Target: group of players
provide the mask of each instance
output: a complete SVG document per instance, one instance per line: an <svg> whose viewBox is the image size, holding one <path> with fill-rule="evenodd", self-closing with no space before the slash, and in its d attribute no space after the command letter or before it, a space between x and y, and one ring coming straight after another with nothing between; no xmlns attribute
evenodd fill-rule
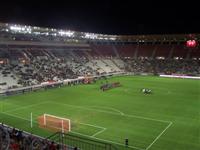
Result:
<svg viewBox="0 0 200 150"><path fill-rule="evenodd" d="M142 88L141 91L143 94L151 94L152 92L150 89Z"/></svg>
<svg viewBox="0 0 200 150"><path fill-rule="evenodd" d="M108 83L108 82L106 78L105 77L106 83L107 84L103 84L103 82L101 82L102 86L101 84L100 89L103 91L110 89L114 87L118 87L122 85L118 82L110 83ZM140 91L144 94L152 94L152 90L147 88L142 88Z"/></svg>

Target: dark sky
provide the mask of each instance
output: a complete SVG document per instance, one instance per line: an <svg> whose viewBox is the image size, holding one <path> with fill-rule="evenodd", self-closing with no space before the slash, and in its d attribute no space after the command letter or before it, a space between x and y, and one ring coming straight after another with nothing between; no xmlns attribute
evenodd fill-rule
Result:
<svg viewBox="0 0 200 150"><path fill-rule="evenodd" d="M98 33L115 34L149 34L182 33L200 33L200 14L199 9L197 3L191 1L178 3L167 1L161 0L158 2L135 0L104 0L94 1L84 0L80 1L74 0L66 0L60 1L56 0L42 1L35 1L33 2L28 0L26 1L1 2L0 9L0 22L16 23L23 24L40 26L45 27L53 27L57 28L70 29L78 31L94 32Z"/></svg>

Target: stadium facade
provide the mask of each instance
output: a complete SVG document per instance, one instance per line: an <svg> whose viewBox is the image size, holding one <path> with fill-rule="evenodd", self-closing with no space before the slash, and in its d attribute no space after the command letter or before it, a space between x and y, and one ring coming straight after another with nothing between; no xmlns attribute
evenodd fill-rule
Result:
<svg viewBox="0 0 200 150"><path fill-rule="evenodd" d="M199 64L200 58L200 50L198 44L200 36L199 34L166 35L135 35L131 36L119 35L107 35L91 33L77 32L69 30L63 30L20 25L6 24L0 23L0 54L1 74L0 89L4 89L36 85L46 82L53 81L62 81L68 79L73 79L90 75L103 75L113 73L131 72L135 74L144 74L142 73L158 75L159 74L180 74L192 76L198 76L200 72ZM195 40L195 46L189 48L186 43L189 40Z"/></svg>

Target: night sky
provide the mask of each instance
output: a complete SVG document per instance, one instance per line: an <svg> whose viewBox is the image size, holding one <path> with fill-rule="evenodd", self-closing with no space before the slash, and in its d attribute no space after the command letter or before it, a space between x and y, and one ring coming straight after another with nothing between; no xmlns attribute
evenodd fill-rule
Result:
<svg viewBox="0 0 200 150"><path fill-rule="evenodd" d="M17 23L22 24L39 26L44 27L51 27L65 29L69 29L77 31L101 33L106 34L123 34L127 35L136 34L164 34L168 33L171 34L182 33L180 34L189 33L200 33L200 11L197 3L190 1L186 3L183 1L180 3L176 3L168 1L153 2L149 0L149 1L139 1L132 0L128 1L124 0L119 1L115 0L107 0L91 1L87 0L77 1L78 0L68 1L69 0L62 1L54 0L50 2L44 1L36 1L32 2L27 0L28 1L15 1L7 3L5 2L1 3L0 8L0 22Z"/></svg>

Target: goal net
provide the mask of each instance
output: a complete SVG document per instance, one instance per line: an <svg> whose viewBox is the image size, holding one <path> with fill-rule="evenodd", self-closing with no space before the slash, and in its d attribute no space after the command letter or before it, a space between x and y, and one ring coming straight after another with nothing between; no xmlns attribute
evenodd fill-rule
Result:
<svg viewBox="0 0 200 150"><path fill-rule="evenodd" d="M44 128L55 132L61 132L66 133L70 131L71 131L71 124L70 119L68 119L52 115L48 114L44 114L38 117L38 123L40 128Z"/></svg>

